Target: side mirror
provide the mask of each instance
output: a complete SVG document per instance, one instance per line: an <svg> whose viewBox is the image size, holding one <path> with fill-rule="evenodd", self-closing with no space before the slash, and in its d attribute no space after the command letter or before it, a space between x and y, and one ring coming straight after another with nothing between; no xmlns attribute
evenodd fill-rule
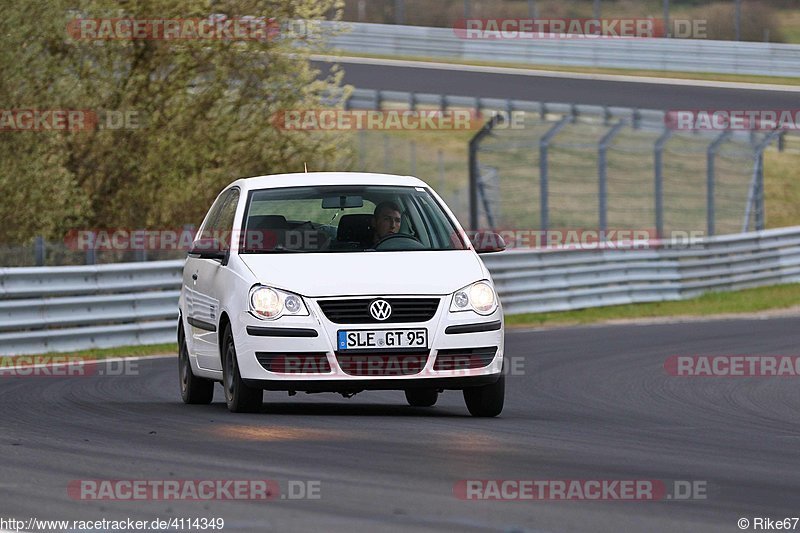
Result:
<svg viewBox="0 0 800 533"><path fill-rule="evenodd" d="M473 235L471 239L476 252L480 254L499 252L506 249L506 244L502 236L496 233L488 231L478 231Z"/></svg>
<svg viewBox="0 0 800 533"><path fill-rule="evenodd" d="M202 238L194 241L188 253L193 256L203 259L221 260L224 264L227 262L228 252L220 241L215 238Z"/></svg>

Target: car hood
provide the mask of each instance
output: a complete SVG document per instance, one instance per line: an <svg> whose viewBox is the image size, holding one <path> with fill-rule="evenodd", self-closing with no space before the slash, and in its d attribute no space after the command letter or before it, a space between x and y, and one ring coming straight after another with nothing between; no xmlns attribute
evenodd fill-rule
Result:
<svg viewBox="0 0 800 533"><path fill-rule="evenodd" d="M451 293L473 282L486 278L486 273L480 260L472 250L450 250L444 251L323 253L317 254L240 254L240 258L253 273L260 283L311 297L403 294L424 295L441 295Z"/></svg>

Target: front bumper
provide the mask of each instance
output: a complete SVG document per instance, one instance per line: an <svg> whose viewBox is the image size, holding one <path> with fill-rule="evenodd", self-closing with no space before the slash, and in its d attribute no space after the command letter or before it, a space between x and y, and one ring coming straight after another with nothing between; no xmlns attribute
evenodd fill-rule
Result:
<svg viewBox="0 0 800 533"><path fill-rule="evenodd" d="M244 381L250 385L268 390L291 390L329 392L372 390L393 390L415 388L459 389L493 383L501 376L503 365L504 335L502 310L500 306L492 315L482 316L470 311L455 313L449 313L449 298L442 297L435 315L427 322L366 324L344 324L330 322L313 299L305 299L310 316L285 316L273 321L260 320L245 312L236 317L234 331L240 373ZM385 373L378 367L365 373L353 374L341 365L339 357L356 355L356 352L337 352L337 334L339 330L362 330L387 328L408 329L426 328L428 332L428 349L414 355L419 358L419 368L400 374ZM264 360L264 354L311 355L326 363L323 368L306 368L301 372L271 372L258 359ZM480 362L481 367L469 368L463 365L436 365L439 352L455 353L464 352L479 348L496 348L492 360ZM385 351L371 354L377 357L391 358L403 352Z"/></svg>

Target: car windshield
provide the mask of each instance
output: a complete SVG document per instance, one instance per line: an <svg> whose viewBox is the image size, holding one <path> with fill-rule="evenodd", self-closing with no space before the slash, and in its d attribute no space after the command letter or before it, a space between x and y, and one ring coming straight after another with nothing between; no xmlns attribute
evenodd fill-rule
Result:
<svg viewBox="0 0 800 533"><path fill-rule="evenodd" d="M373 186L310 186L300 187L263 189L250 192L243 221L239 253L305 253L410 251L421 250L464 250L465 246L456 228L439 204L425 187Z"/></svg>

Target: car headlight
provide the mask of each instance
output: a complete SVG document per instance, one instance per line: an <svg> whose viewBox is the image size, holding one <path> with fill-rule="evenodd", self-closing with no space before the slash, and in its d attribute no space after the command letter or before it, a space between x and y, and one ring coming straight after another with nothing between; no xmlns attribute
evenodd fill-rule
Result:
<svg viewBox="0 0 800 533"><path fill-rule="evenodd" d="M309 313L301 297L295 294L265 286L256 285L251 289L249 299L249 309L252 314L258 318L265 319L275 319L281 316L288 315L298 316L303 315L308 315Z"/></svg>
<svg viewBox="0 0 800 533"><path fill-rule="evenodd" d="M470 285L454 293L450 308L451 312L467 311L471 310L483 315L487 315L493 313L497 307L497 298L494 289L486 281L481 281Z"/></svg>

